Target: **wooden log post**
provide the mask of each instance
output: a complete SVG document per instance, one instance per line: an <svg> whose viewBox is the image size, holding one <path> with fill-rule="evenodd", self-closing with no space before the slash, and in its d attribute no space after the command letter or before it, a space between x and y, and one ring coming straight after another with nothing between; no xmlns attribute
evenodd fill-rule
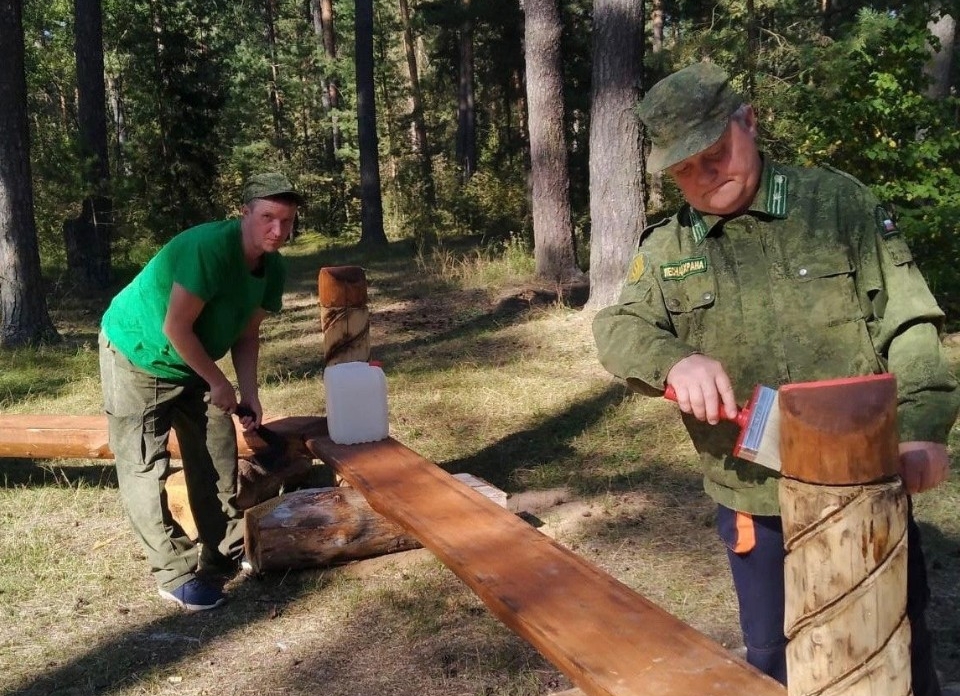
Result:
<svg viewBox="0 0 960 696"><path fill-rule="evenodd" d="M318 290L321 313L321 329L323 333L325 366L354 361L368 361L370 357L369 330L369 312L367 306L367 284L364 270L358 266L322 267L318 278Z"/></svg>
<svg viewBox="0 0 960 696"><path fill-rule="evenodd" d="M892 374L789 385L780 389L780 448L783 476L779 487L786 553L785 574L788 696L906 696L912 693L909 649L910 631L906 613L906 570L907 564L906 495L897 476L899 456L896 417L896 384Z"/></svg>

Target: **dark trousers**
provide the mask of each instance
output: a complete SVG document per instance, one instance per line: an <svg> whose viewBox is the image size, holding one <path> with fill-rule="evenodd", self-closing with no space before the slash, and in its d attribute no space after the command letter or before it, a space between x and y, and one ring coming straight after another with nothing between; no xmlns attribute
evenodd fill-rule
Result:
<svg viewBox="0 0 960 696"><path fill-rule="evenodd" d="M784 544L781 517L739 515L729 508L718 506L717 521L718 532L726 547L739 604L741 627L747 651L747 662L783 684L787 684L784 626ZM908 507L908 548L907 613L911 629L911 664L913 692L915 696L940 696L941 692L933 661L932 637L925 620L925 613L930 594L918 527L913 517L911 503Z"/></svg>

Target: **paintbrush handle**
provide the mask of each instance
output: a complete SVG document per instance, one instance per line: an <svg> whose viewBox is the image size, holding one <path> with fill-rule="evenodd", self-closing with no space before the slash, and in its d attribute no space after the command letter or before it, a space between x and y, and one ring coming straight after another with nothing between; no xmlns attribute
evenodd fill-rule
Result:
<svg viewBox="0 0 960 696"><path fill-rule="evenodd" d="M735 417L731 418L727 416L721 404L720 415L721 419L732 422L742 429L749 421L750 414L749 409L738 409L738 413ZM675 402L678 400L676 392L672 385L667 385L663 395L665 399Z"/></svg>
<svg viewBox="0 0 960 696"><path fill-rule="evenodd" d="M234 412L235 415L241 418L246 417L255 418L256 415L252 408L246 405L242 404L238 404Z"/></svg>

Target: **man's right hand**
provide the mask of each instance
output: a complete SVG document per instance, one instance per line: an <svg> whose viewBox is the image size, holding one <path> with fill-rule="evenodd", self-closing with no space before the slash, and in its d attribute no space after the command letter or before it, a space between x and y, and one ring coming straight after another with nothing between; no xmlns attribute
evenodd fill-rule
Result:
<svg viewBox="0 0 960 696"><path fill-rule="evenodd" d="M720 362L701 354L694 354L677 362L667 374L666 384L673 387L677 396L677 403L683 412L692 414L699 420L715 424L721 420L719 409L723 408L728 419L735 419L738 411L733 388L729 378Z"/></svg>
<svg viewBox="0 0 960 696"><path fill-rule="evenodd" d="M223 379L211 384L209 395L209 403L228 413L233 413L238 403L236 397L236 393L232 384L229 380Z"/></svg>

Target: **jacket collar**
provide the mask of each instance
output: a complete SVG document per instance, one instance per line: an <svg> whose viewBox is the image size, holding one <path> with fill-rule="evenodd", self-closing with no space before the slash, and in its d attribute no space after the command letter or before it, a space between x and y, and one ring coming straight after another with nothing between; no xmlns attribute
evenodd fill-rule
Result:
<svg viewBox="0 0 960 696"><path fill-rule="evenodd" d="M787 219L789 197L789 179L783 168L761 154L763 166L759 187L752 202L744 214L751 214L771 217L777 219ZM691 231L695 244L700 245L718 224L728 218L722 216L701 212L688 205L687 210Z"/></svg>

